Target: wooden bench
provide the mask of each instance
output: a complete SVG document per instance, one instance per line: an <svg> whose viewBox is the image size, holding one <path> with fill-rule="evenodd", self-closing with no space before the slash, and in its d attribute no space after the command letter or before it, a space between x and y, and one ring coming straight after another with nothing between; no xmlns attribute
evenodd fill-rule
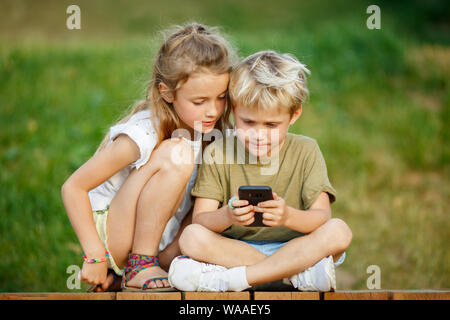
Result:
<svg viewBox="0 0 450 320"><path fill-rule="evenodd" d="M217 292L168 292L150 293L128 292L106 293L50 293L46 292L38 293L0 293L0 300L450 300L450 290L370 290L366 291L342 291L321 293L317 292L274 291L255 291L233 292L215 293Z"/></svg>

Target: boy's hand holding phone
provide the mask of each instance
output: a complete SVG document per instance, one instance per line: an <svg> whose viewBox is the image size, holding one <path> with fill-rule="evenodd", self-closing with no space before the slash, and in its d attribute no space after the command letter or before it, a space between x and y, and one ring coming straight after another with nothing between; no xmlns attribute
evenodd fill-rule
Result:
<svg viewBox="0 0 450 320"><path fill-rule="evenodd" d="M264 225L273 227L274 226L284 226L287 218L287 206L285 200L277 195L274 191L273 196L274 200L268 200L260 203L254 207L254 211L257 212L262 213L263 223Z"/></svg>
<svg viewBox="0 0 450 320"><path fill-rule="evenodd" d="M288 208L284 199L280 197L267 186L241 186L229 202L229 213L233 224L237 224L252 227L263 227L284 226L287 219Z"/></svg>
<svg viewBox="0 0 450 320"><path fill-rule="evenodd" d="M252 224L254 221L254 206L249 204L249 201L245 200L238 200L238 193L236 192L233 198L230 199L231 206L228 207L228 211L233 224L241 225L246 226Z"/></svg>

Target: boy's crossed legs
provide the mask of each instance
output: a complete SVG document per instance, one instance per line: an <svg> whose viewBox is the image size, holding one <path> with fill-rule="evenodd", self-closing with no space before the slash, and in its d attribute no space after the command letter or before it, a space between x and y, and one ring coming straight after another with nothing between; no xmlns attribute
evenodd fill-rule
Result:
<svg viewBox="0 0 450 320"><path fill-rule="evenodd" d="M345 251L350 243L352 235L348 226L341 219L331 219L318 228L307 235L291 240L270 256L265 255L249 244L242 241L226 238L198 224L188 225L179 239L181 252L195 260L201 261L230 268L240 266L246 266L246 280L250 286L279 280L299 273L314 265L325 257L332 256L336 262Z"/></svg>

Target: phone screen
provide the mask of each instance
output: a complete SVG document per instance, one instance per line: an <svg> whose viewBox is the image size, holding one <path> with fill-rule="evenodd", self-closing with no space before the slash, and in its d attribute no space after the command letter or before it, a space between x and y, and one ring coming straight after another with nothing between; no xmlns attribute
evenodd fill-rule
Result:
<svg viewBox="0 0 450 320"><path fill-rule="evenodd" d="M241 186L238 191L239 199L242 200L247 200L251 206L252 205L256 206L261 202L269 200L273 200L272 191L271 187L267 186ZM246 227L255 227L257 226L268 227L262 223L262 213L256 211L254 216L255 220L252 224Z"/></svg>

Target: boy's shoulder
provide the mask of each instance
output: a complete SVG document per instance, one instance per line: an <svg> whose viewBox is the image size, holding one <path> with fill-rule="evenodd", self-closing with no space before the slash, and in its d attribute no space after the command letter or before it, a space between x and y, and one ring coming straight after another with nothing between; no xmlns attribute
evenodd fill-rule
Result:
<svg viewBox="0 0 450 320"><path fill-rule="evenodd" d="M288 132L287 134L287 138L290 138L293 143L297 144L308 145L312 145L310 146L317 144L317 140L311 137L299 134L290 133Z"/></svg>
<svg viewBox="0 0 450 320"><path fill-rule="evenodd" d="M286 138L287 146L286 151L287 153L294 152L308 153L313 151L314 149L318 148L318 145L317 140L311 137L299 134L289 133L288 133Z"/></svg>
<svg viewBox="0 0 450 320"><path fill-rule="evenodd" d="M224 136L226 137L221 137L217 139L216 139L205 147L204 151L204 155L213 156L217 155L217 153L221 153L225 152L224 146L226 146L226 141L227 141L234 138L234 136Z"/></svg>
<svg viewBox="0 0 450 320"><path fill-rule="evenodd" d="M226 135L216 139L212 142L206 146L203 152L203 160L206 164L210 164L214 163L217 164L221 164L225 163L224 159L227 155L230 156L235 152L231 150L227 150L227 148L231 148L234 150L235 141L231 141L237 137L233 135Z"/></svg>

